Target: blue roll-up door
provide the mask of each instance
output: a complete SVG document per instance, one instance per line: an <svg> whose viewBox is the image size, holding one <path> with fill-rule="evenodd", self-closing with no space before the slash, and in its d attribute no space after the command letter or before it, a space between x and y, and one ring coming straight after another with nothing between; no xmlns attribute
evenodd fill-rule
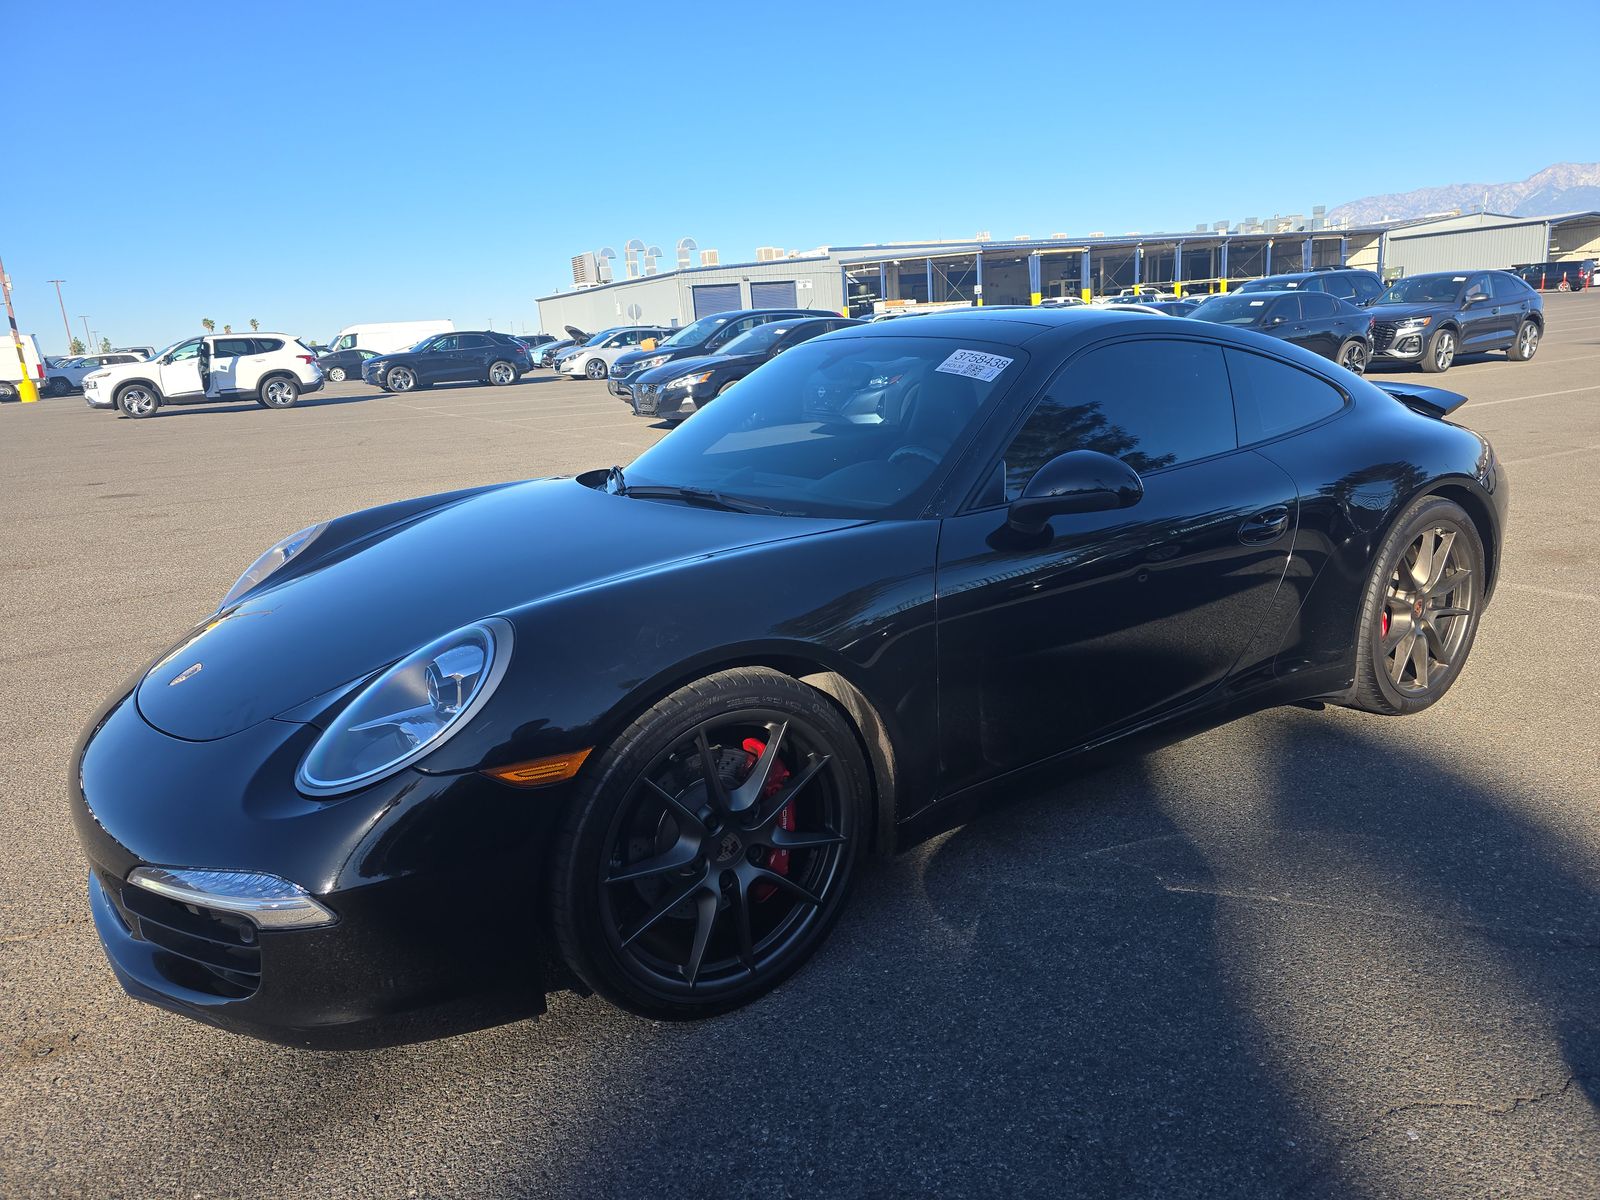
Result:
<svg viewBox="0 0 1600 1200"><path fill-rule="evenodd" d="M750 283L751 308L793 308L797 306L797 293L795 281L780 281L754 282Z"/></svg>
<svg viewBox="0 0 1600 1200"><path fill-rule="evenodd" d="M705 285L691 287L695 319L713 314L741 308L740 284L736 283L721 285Z"/></svg>

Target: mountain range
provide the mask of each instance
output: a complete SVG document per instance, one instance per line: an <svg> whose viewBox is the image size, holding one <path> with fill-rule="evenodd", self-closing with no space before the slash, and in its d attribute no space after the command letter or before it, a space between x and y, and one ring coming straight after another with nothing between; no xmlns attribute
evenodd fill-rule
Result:
<svg viewBox="0 0 1600 1200"><path fill-rule="evenodd" d="M1574 211L1600 210L1600 163L1558 163L1517 182L1493 184L1464 183L1361 198L1337 206L1326 214L1331 223L1363 224L1413 218L1453 210L1464 212L1484 211L1516 215L1540 215Z"/></svg>

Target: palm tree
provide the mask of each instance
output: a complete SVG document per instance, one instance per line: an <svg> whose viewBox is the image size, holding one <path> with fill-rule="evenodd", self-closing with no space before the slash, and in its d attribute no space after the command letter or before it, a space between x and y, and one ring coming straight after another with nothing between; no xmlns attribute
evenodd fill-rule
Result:
<svg viewBox="0 0 1600 1200"><path fill-rule="evenodd" d="M253 332L259 330L259 321L253 318L248 321Z"/></svg>
<svg viewBox="0 0 1600 1200"><path fill-rule="evenodd" d="M231 334L231 324L225 324L222 331L226 334Z"/></svg>
<svg viewBox="0 0 1600 1200"><path fill-rule="evenodd" d="M201 324L208 334L215 331L215 321L209 318L202 318Z"/></svg>

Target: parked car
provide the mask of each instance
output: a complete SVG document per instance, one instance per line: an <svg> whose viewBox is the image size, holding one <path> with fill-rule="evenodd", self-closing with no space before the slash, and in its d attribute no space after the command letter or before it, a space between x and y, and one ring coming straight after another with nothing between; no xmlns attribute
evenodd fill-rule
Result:
<svg viewBox="0 0 1600 1200"><path fill-rule="evenodd" d="M102 409L116 408L125 416L140 419L152 416L164 405L252 399L267 408L284 409L294 406L303 394L316 392L325 385L315 354L288 334L254 333L247 335L208 335L181 340L149 359L104 367L88 375L82 383L87 406Z"/></svg>
<svg viewBox="0 0 1600 1200"><path fill-rule="evenodd" d="M1114 294L1096 298L1092 303L1096 305L1146 304L1158 301L1177 300L1175 293L1164 290L1156 285L1141 285L1140 291L1136 293L1132 288L1125 288Z"/></svg>
<svg viewBox="0 0 1600 1200"><path fill-rule="evenodd" d="M657 326L623 326L601 331L582 344L565 350L555 359L554 366L558 373L595 380L606 379L611 365L624 353L641 349L652 349L673 331Z"/></svg>
<svg viewBox="0 0 1600 1200"><path fill-rule="evenodd" d="M240 1034L305 1046L347 1046L432 1036L532 1013L571 976L611 1003L652 1018L705 1018L749 1003L791 976L822 946L869 863L981 815L1025 776L1069 780L1083 753L1164 729L1169 735L1277 705L1323 700L1386 716L1426 711L1462 677L1505 558L1506 472L1481 434L1441 419L1466 398L1434 387L1371 384L1289 344L1230 327L1094 310L1032 310L861 325L782 353L628 465L391 503L295 532L262 555L173 648L105 700L63 769L95 928L117 978L131 996ZM840 416L860 392L884 398L875 424Z"/></svg>
<svg viewBox="0 0 1600 1200"><path fill-rule="evenodd" d="M154 348L149 346L129 346L125 347L113 347L112 353L130 353L135 355L141 360L147 360L153 357L155 353Z"/></svg>
<svg viewBox="0 0 1600 1200"><path fill-rule="evenodd" d="M132 352L114 353L90 355L62 360L59 366L47 370L45 393L52 396L59 396L83 390L83 380L91 373L104 367L125 363L145 361L140 355Z"/></svg>
<svg viewBox="0 0 1600 1200"><path fill-rule="evenodd" d="M632 394L630 402L636 415L671 421L683 420L775 356L822 334L867 323L860 320L835 315L786 318L762 323L725 342L712 354L684 357L634 373L628 381Z"/></svg>
<svg viewBox="0 0 1600 1200"><path fill-rule="evenodd" d="M453 332L455 328L452 321L445 319L420 321L359 324L348 326L341 330L321 353L358 348L371 350L379 354L392 353L415 346L421 340L431 335Z"/></svg>
<svg viewBox="0 0 1600 1200"><path fill-rule="evenodd" d="M319 365L329 382L342 382L347 379L361 379L364 365L367 361L378 356L378 352L368 349L352 348L343 350L324 352L318 356Z"/></svg>
<svg viewBox="0 0 1600 1200"><path fill-rule="evenodd" d="M1203 301L1202 299L1175 299L1173 300L1160 300L1141 305L1140 307L1168 315L1186 317L1191 316Z"/></svg>
<svg viewBox="0 0 1600 1200"><path fill-rule="evenodd" d="M1505 349L1510 361L1528 361L1537 351L1544 327L1543 298L1518 276L1502 271L1429 273L1405 277L1392 283L1369 310L1375 317L1373 336L1375 362L1415 362L1428 373L1447 371L1459 354Z"/></svg>
<svg viewBox="0 0 1600 1200"><path fill-rule="evenodd" d="M1514 266L1511 271L1533 288L1540 291L1580 291L1595 284L1596 259L1586 259L1566 262L1547 262Z"/></svg>
<svg viewBox="0 0 1600 1200"><path fill-rule="evenodd" d="M585 334L582 339L569 337L544 344L531 352L534 365L540 368L550 367L561 352L587 341L589 335Z"/></svg>
<svg viewBox="0 0 1600 1200"><path fill-rule="evenodd" d="M1373 316L1369 311L1325 293L1309 291L1256 291L1214 296L1201 303L1191 315L1193 319L1255 331L1299 345L1360 375L1371 357Z"/></svg>
<svg viewBox="0 0 1600 1200"><path fill-rule="evenodd" d="M705 316L674 332L651 350L638 349L621 354L609 367L607 391L626 400L630 395L629 378L636 373L680 359L721 353L724 346L761 324L771 321L802 317L830 317L838 315L831 310L795 308L732 310Z"/></svg>
<svg viewBox="0 0 1600 1200"><path fill-rule="evenodd" d="M1326 293L1359 305L1369 305L1384 291L1383 283L1376 272L1355 268L1322 267L1308 272L1296 272L1272 275L1246 281L1236 288L1236 292L1274 291L1297 290Z"/></svg>
<svg viewBox="0 0 1600 1200"><path fill-rule="evenodd" d="M461 382L485 382L494 386L514 384L532 365L529 350L511 335L489 331L460 331L426 337L407 350L370 358L362 366L361 378L367 383L391 392L403 393L440 383Z"/></svg>

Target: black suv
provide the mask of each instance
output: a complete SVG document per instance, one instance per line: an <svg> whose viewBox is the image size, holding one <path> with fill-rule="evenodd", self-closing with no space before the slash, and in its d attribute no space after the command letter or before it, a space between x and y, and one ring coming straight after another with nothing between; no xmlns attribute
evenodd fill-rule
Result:
<svg viewBox="0 0 1600 1200"><path fill-rule="evenodd" d="M1211 297L1194 310L1191 318L1253 330L1291 342L1331 360L1358 374L1364 371L1371 355L1372 316L1369 310L1322 292L1286 290L1239 292Z"/></svg>
<svg viewBox="0 0 1600 1200"><path fill-rule="evenodd" d="M1546 262L1513 266L1510 270L1533 288L1540 291L1579 291L1595 283L1596 263L1594 259L1560 262Z"/></svg>
<svg viewBox="0 0 1600 1200"><path fill-rule="evenodd" d="M638 372L628 382L633 393L630 402L635 414L674 422L684 419L761 365L782 352L822 334L867 322L836 315L829 317L812 317L774 320L755 327L726 343L713 355L687 357Z"/></svg>
<svg viewBox="0 0 1600 1200"><path fill-rule="evenodd" d="M631 401L629 377L641 371L657 367L680 358L715 354L731 340L764 323L789 318L838 316L833 310L797 309L757 309L724 311L700 318L661 342L652 350L631 351L620 356L609 369L608 392Z"/></svg>
<svg viewBox="0 0 1600 1200"><path fill-rule="evenodd" d="M429 336L410 348L369 359L362 365L361 374L365 382L388 391L405 392L439 383L480 381L499 386L514 383L533 366L528 347L512 335L491 331L460 331Z"/></svg>
<svg viewBox="0 0 1600 1200"><path fill-rule="evenodd" d="M1312 292L1323 292L1358 305L1371 304L1383 291L1383 285L1379 276L1374 272L1362 269L1325 267L1308 271L1278 274L1247 281L1234 290L1241 292L1298 290Z"/></svg>
<svg viewBox="0 0 1600 1200"><path fill-rule="evenodd" d="M1373 357L1375 362L1417 362L1426 373L1447 371L1459 354L1505 349L1511 361L1526 361L1535 355L1544 327L1543 299L1521 279L1505 270L1422 274L1396 280L1374 304Z"/></svg>

